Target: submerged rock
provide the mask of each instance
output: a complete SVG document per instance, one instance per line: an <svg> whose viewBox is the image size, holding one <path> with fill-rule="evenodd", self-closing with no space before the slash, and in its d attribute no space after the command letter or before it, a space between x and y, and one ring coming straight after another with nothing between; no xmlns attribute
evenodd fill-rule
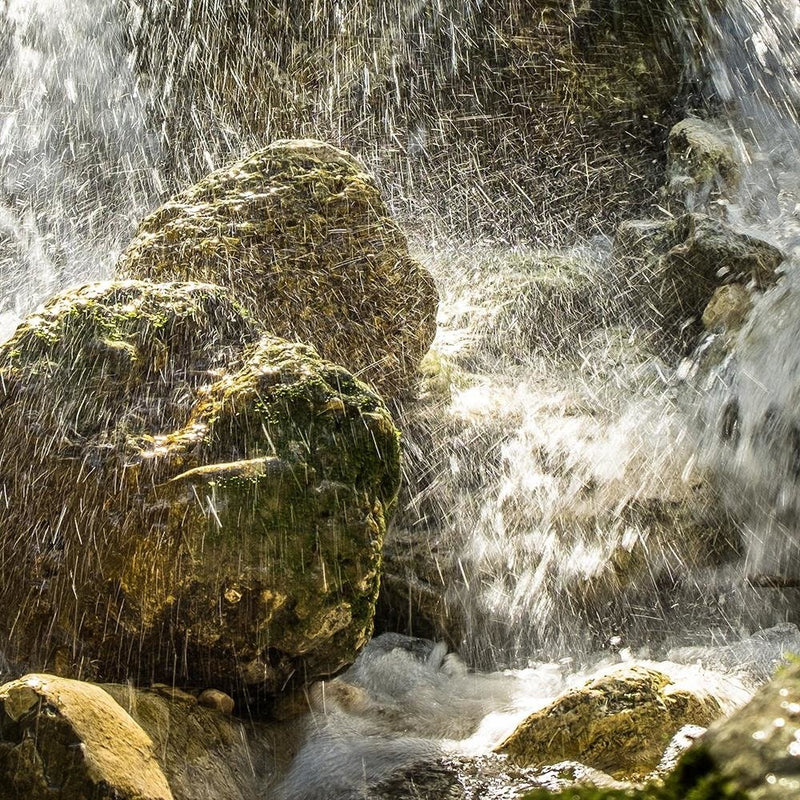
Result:
<svg viewBox="0 0 800 800"><path fill-rule="evenodd" d="M662 672L639 665L618 668L589 682L584 686L567 692L545 708L532 714L496 749L519 763L542 766L564 760L575 760L619 778L643 777L657 766L668 743L681 727L687 724L707 725L723 713L719 703L712 696L687 689Z"/></svg>
<svg viewBox="0 0 800 800"><path fill-rule="evenodd" d="M164 774L155 758L153 742L132 718L101 687L49 675L31 674L0 687L0 798L6 800L86 800L172 800L173 796Z"/></svg>
<svg viewBox="0 0 800 800"><path fill-rule="evenodd" d="M700 318L717 289L724 285L737 284L750 290L762 290L775 283L784 255L778 248L765 241L736 231L723 222L701 214L688 214L664 221L634 221L623 223L618 229L614 247L614 254L619 270L612 280L620 310L637 322L662 329L670 345L682 347L700 330Z"/></svg>
<svg viewBox="0 0 800 800"><path fill-rule="evenodd" d="M340 363L387 395L395 395L409 385L434 336L438 295L430 274L409 256L405 235L391 219L374 182L359 162L342 150L315 140L279 141L213 173L168 201L144 220L118 265L123 276L159 280L200 280L230 287L235 295L274 335L314 345L324 357Z"/></svg>
<svg viewBox="0 0 800 800"><path fill-rule="evenodd" d="M10 657L63 672L115 679L142 678L214 687L235 693L249 687L278 692L295 673L304 680L331 673L352 660L371 632L386 519L400 483L398 432L379 398L342 368L321 359L311 347L264 337L221 287L198 284L152 284L128 281L90 285L58 295L25 322L0 350L0 474L5 510L0 542L0 592Z"/></svg>

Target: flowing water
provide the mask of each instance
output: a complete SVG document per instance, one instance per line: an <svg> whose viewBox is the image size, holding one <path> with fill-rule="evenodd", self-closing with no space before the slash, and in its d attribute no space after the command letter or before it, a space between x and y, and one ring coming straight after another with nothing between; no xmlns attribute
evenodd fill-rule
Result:
<svg viewBox="0 0 800 800"><path fill-rule="evenodd" d="M376 783L421 761L484 753L529 712L602 666L634 658L665 658L715 669L695 676L736 705L800 636L789 620L800 580L800 350L800 136L797 119L800 96L800 6L793 0L730 0L700 5L689 21L675 9L673 22L686 49L686 65L743 163L741 189L705 209L738 227L777 242L788 254L782 279L755 302L748 322L720 363L709 367L712 336L679 365L654 352L646 336L620 326L609 312L607 285L612 231L556 251L522 243L447 241L417 234L416 248L438 276L443 296L439 333L428 363L424 402L399 410L407 432L409 497L396 534L411 532L440 583L429 630L451 640L475 673L441 644L378 639L339 683L316 689L307 742L279 791L281 797L360 797ZM107 276L138 220L172 188L226 157L255 146L258 137L215 107L212 93L184 105L175 102L180 82L198 68L223 27L196 35L198 22L215 4L188 4L184 22L148 53L145 66L173 75L165 84L141 79L141 32L172 7L115 0L8 0L0 9L2 127L0 133L0 341L38 301L66 285ZM302 131L347 141L340 104L370 95L370 82L396 69L395 49L413 32L416 58L424 58L426 41L448 42L449 54L429 74L445 81L476 34L481 5L410 4L391 26L367 3L353 28L377 44L366 67L343 43L345 4L316 4L309 18L330 57L311 97L294 92ZM414 126L404 152L409 161L427 158L430 121ZM265 83L283 93L278 52L263 53ZM262 135L278 128L267 101L257 112ZM257 61L261 38L252 35L243 51ZM224 56L234 77L243 54ZM470 183L461 163L455 182ZM380 168L378 146L369 157ZM183 157L177 144L195 149Z"/></svg>

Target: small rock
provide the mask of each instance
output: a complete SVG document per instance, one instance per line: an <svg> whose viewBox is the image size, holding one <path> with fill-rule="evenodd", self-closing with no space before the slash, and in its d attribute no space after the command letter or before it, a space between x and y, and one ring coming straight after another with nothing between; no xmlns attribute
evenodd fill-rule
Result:
<svg viewBox="0 0 800 800"><path fill-rule="evenodd" d="M717 288L703 313L702 319L705 329L711 331L734 332L741 328L750 310L752 303L749 292L741 284L730 284Z"/></svg>
<svg viewBox="0 0 800 800"><path fill-rule="evenodd" d="M738 187L740 179L740 164L730 143L725 139L725 135L711 122L695 118L688 118L675 125L669 133L667 156L668 192L681 200L688 211L699 210L705 205L713 191L721 193L734 191Z"/></svg>
<svg viewBox="0 0 800 800"><path fill-rule="evenodd" d="M216 710L224 714L232 715L235 705L234 701L228 694L216 689L205 689L197 699L200 705Z"/></svg>

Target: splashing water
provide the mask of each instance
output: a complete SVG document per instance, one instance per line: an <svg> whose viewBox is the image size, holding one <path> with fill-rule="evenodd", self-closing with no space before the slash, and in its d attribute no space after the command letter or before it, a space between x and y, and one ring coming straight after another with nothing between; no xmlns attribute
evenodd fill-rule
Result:
<svg viewBox="0 0 800 800"><path fill-rule="evenodd" d="M353 693L335 695L310 724L319 728L284 785L285 797L310 796L306 775L338 758L366 771L364 752L379 752L371 783L418 759L482 751L494 745L509 718L543 705L568 684L575 657L616 659L638 647L640 656L664 656L676 645L711 643L711 649L672 650L675 661L712 663L726 672L757 663L745 684L726 690L738 703L796 639L796 628L776 628L775 641L733 645L745 632L786 619L796 598L789 585L800 580L800 358L796 345L800 332L800 177L798 5L788 0L732 0L701 4L695 19L674 18L690 64L733 139L744 170L740 190L707 210L776 242L793 254L779 284L756 301L747 324L716 365L703 356L715 347L713 336L679 371L653 353L646 338L615 324L605 284L610 242L600 236L574 249L542 252L538 242L564 240L565 221L532 202L518 173L537 159L560 169L560 156L522 148L492 173L478 174L481 155L473 142L459 150L443 178L434 160L452 145L447 132L458 125L474 140L497 109L481 102L468 56L481 36L481 3L399 4L365 4L314 3L310 22L271 8L261 36L249 34L241 52L232 52L223 26L203 28L202 21L224 9L240 25L238 11L213 2L181 4L88 0L8 0L0 16L0 46L5 57L0 83L5 116L0 135L0 341L42 297L68 284L106 276L139 219L168 189L286 129L277 100L291 95L292 134L328 137L341 144L385 137L360 150L383 175L401 164L408 174L386 186L396 206L412 217L435 211L474 233L500 208L505 218L535 217L537 235L514 247L417 238L421 256L437 270L445 300L423 405L401 412L408 432L409 509L402 522L433 551L447 618L435 633L455 639L468 663L490 670L526 666L531 673L478 675L433 644L422 666L399 658L384 669L368 654L347 676ZM300 61L274 43L316 25L312 42L324 55L324 78L287 85ZM255 120L249 128L220 104L220 91L246 85L254 63L267 90L246 107ZM457 107L425 109L429 82L457 94L456 74L466 74L474 95ZM208 63L220 65L218 80L192 102L189 90L209 77ZM440 52L433 69L421 68L433 41ZM595 213L582 229L597 234L606 219ZM356 124L342 110L356 103L362 114ZM345 776L340 796L361 796ZM582 195L597 193L587 167ZM614 205L612 178L599 205ZM514 218L496 239L524 227ZM514 140L486 145L513 150Z"/></svg>
<svg viewBox="0 0 800 800"><path fill-rule="evenodd" d="M3 67L0 76L0 101L5 109L0 138L0 168L3 177L0 199L0 338L10 333L9 326L50 293L75 282L106 276L137 222L154 197L158 179L153 170L157 140L146 130L144 104L131 71L129 33L137 25L136 6L122 1L64 0L9 0L1 16Z"/></svg>

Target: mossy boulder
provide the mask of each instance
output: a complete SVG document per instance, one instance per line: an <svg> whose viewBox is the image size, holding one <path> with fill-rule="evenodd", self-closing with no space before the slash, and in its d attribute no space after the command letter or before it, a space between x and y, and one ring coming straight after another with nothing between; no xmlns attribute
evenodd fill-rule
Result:
<svg viewBox="0 0 800 800"><path fill-rule="evenodd" d="M702 330L701 319L704 311L719 286L736 284L758 291L775 283L779 277L778 270L784 259L782 251L766 241L736 231L725 223L703 214L692 213L661 221L634 221L623 223L618 229L613 252L615 265L608 279L610 296L615 296L623 314L648 327L660 329L668 346L682 348Z"/></svg>
<svg viewBox="0 0 800 800"><path fill-rule="evenodd" d="M158 280L201 280L230 287L236 297L273 333L284 338L313 344L324 357L340 363L388 397L408 387L434 336L438 296L431 275L409 255L405 235L389 216L376 185L360 163L345 152L316 140L279 141L211 174L165 203L142 222L134 239L121 258L119 268L122 276Z"/></svg>
<svg viewBox="0 0 800 800"><path fill-rule="evenodd" d="M98 686L42 674L30 674L0 687L0 799L5 800L173 800L173 796L164 774L154 756L154 743L124 709Z"/></svg>
<svg viewBox="0 0 800 800"><path fill-rule="evenodd" d="M322 360L312 348L261 335L250 319L219 286L125 281L89 285L57 296L26 320L0 351L0 484L4 500L4 523L0 537L0 600L5 611L1 622L13 658L60 671L111 680L144 678L216 687L236 694L248 686L278 692L293 674L303 679L326 674L351 661L371 631L386 520L399 487L399 436L380 398L343 368Z"/></svg>
<svg viewBox="0 0 800 800"><path fill-rule="evenodd" d="M648 774L656 767L668 743L681 727L687 724L707 725L723 713L718 701L711 696L691 690L662 672L640 665L618 667L581 687L568 691L545 708L530 715L497 749L519 763L542 766L565 760L575 760L623 779L638 778Z"/></svg>

